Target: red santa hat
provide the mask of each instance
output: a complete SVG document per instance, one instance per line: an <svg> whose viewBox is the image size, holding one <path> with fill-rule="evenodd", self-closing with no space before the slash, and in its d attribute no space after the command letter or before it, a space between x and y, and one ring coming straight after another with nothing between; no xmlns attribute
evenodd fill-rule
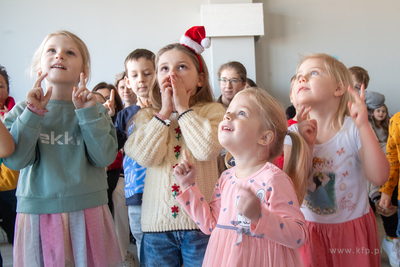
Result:
<svg viewBox="0 0 400 267"><path fill-rule="evenodd" d="M206 35L204 26L193 26L192 28L188 29L184 35L180 38L180 43L194 51L197 54L201 54L204 50L205 48L209 48L211 44L210 38L206 38Z"/></svg>

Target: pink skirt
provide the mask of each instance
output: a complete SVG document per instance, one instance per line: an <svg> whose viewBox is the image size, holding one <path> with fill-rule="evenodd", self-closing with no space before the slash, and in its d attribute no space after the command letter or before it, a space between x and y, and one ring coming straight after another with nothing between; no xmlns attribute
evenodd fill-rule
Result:
<svg viewBox="0 0 400 267"><path fill-rule="evenodd" d="M66 213L52 214L30 214L18 213L15 226L15 231L13 261L14 267L27 266L55 266L59 267L70 266L122 266L122 260L113 222L109 209L107 205L104 205L79 211Z"/></svg>
<svg viewBox="0 0 400 267"><path fill-rule="evenodd" d="M347 222L336 224L324 224L306 221L309 234L309 238L302 248L299 250L306 267L311 266L317 267L320 266L327 267L331 266L352 267L356 266L371 267L381 266L379 238L376 220L371 208L369 213L359 218Z"/></svg>

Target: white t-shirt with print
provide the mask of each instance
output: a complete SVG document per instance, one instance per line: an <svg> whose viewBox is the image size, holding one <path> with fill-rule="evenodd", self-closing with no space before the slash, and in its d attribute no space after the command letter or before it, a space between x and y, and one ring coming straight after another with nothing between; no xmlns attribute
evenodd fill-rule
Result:
<svg viewBox="0 0 400 267"><path fill-rule="evenodd" d="M361 147L361 143L358 130L355 124L351 118L346 116L343 126L337 134L329 141L323 144L315 144L312 156L313 164L313 169L307 183L305 199L301 207L301 209L307 221L322 223L340 223L352 220L361 217L369 212L369 206L366 181L362 168L361 160L358 152ZM290 131L298 132L298 123L289 127ZM288 135L285 139L285 145L292 145L291 139Z"/></svg>

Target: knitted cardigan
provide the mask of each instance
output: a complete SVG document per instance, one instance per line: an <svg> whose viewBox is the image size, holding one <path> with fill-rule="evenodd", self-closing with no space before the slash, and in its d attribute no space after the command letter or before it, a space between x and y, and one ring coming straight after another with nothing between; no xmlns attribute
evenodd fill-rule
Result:
<svg viewBox="0 0 400 267"><path fill-rule="evenodd" d="M150 108L140 110L137 114L134 128L125 145L125 153L147 169L145 186L143 195L141 225L143 232L158 232L178 230L188 230L199 229L186 213L175 198L180 190L179 185L173 174L173 168L183 160L182 152L186 150L190 159L197 167L196 182L206 201L210 201L218 176L217 157L220 153L222 148L218 140L218 127L223 118L225 111L224 107L216 102L206 104L197 104L188 111L180 115L171 112L170 118L171 122L169 126L155 115L155 110Z"/></svg>

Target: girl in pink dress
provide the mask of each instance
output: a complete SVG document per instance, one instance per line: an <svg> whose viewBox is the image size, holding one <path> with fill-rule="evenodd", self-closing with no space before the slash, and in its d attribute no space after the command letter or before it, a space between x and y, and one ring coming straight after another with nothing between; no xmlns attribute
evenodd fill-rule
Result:
<svg viewBox="0 0 400 267"><path fill-rule="evenodd" d="M307 227L299 206L304 196L306 180L309 167L308 163L307 144L297 133L289 133L297 147L291 152L297 155L297 161L288 163L287 174L271 163L278 156L282 153L284 139L288 132L285 112L278 102L262 89L249 88L240 92L233 98L219 127L218 136L220 142L235 158L236 166L224 172L216 184L211 201L207 203L198 188L196 181L196 167L185 154L183 163L174 168L174 173L182 190L176 198L185 210L204 233L211 235L202 266L303 266L298 249L307 241Z"/></svg>

